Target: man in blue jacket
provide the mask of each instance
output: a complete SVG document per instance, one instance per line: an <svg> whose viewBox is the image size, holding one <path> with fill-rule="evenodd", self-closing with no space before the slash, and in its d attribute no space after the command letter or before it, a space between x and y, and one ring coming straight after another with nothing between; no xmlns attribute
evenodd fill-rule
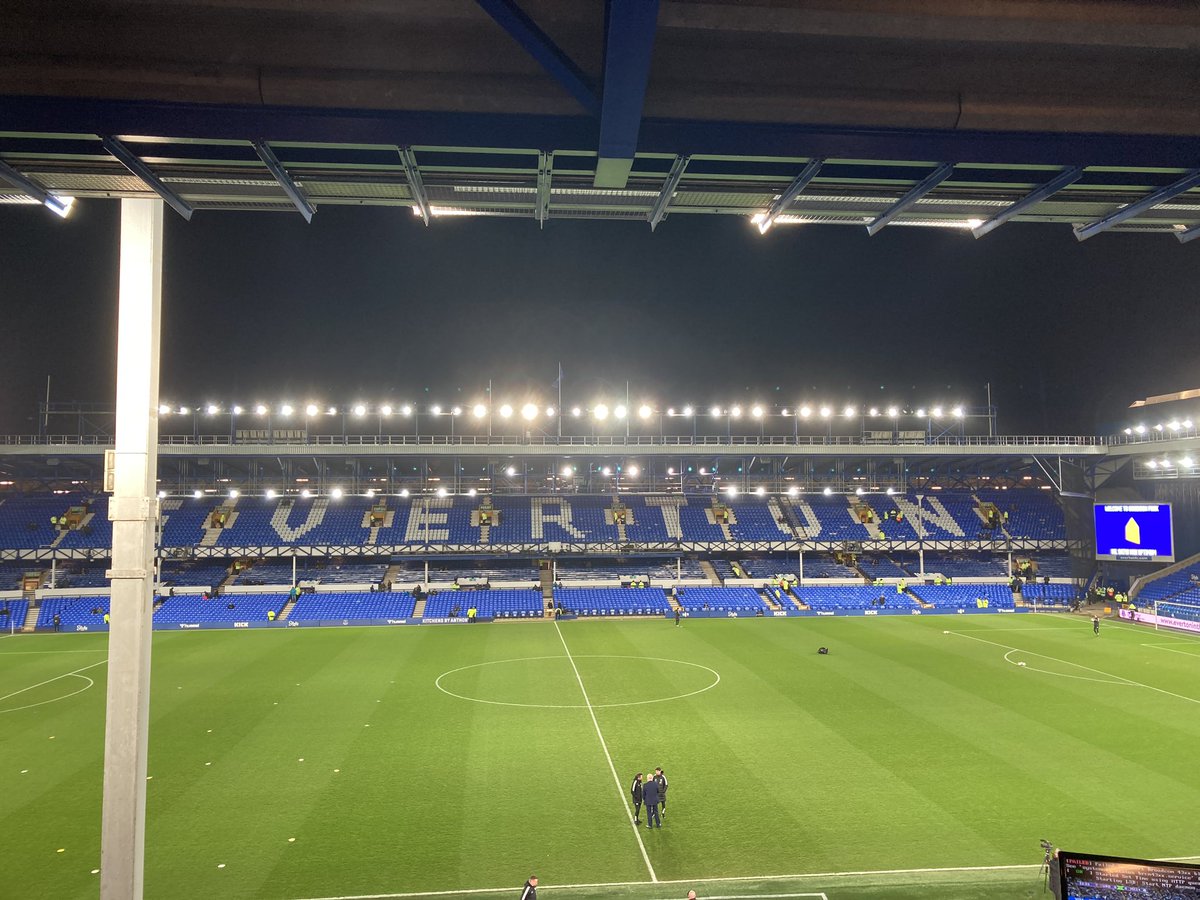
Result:
<svg viewBox="0 0 1200 900"><path fill-rule="evenodd" d="M659 814L659 805L660 799L659 786L654 779L648 779L643 786L643 802L647 817L647 828L653 828L656 824L661 829L661 820Z"/></svg>

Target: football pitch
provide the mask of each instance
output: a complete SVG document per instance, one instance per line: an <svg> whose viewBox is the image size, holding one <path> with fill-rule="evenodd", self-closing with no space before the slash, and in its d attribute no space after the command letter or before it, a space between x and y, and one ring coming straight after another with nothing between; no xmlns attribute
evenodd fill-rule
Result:
<svg viewBox="0 0 1200 900"><path fill-rule="evenodd" d="M1200 639L1107 621L1096 638L1087 619L1063 614L771 620L626 620L448 626L157 633L154 640L145 895L156 898L515 897L530 872L540 876L542 896L567 900L681 898L693 887L701 898L806 897L830 900L995 900L1042 897L1040 838L1074 850L1154 858L1193 858L1200 853ZM68 898L98 895L106 636L66 634L0 637L0 896ZM670 782L663 828L634 827L628 800L632 776L662 765Z"/></svg>

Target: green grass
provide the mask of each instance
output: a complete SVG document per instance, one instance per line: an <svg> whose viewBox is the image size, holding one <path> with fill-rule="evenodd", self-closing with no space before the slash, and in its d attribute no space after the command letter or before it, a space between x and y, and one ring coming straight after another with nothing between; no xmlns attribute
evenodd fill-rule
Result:
<svg viewBox="0 0 1200 900"><path fill-rule="evenodd" d="M1041 896L1039 838L1071 848L1130 856L1179 857L1199 854L1200 640L1112 624L1095 639L1086 620L1060 615L789 620L589 621L560 624L621 782L618 789L558 630L551 624L161 633L155 636L146 859L147 897L295 898L490 888L507 897L535 870L547 897L681 898L694 879L702 897L824 892L830 900L998 900ZM0 700L0 826L4 895L66 898L97 894L105 664ZM0 697L104 660L105 637L86 635L19 636L0 640ZM633 773L663 764L672 783L665 828L632 830L622 800ZM1025 865L1031 869L836 875L831 873ZM637 834L662 885L650 885Z"/></svg>

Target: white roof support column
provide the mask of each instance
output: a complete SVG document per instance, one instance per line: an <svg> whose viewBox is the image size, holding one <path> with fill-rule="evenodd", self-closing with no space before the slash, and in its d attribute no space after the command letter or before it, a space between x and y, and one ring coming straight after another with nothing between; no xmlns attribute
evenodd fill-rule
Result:
<svg viewBox="0 0 1200 900"><path fill-rule="evenodd" d="M109 513L113 526L108 682L104 766L100 892L102 900L139 900L143 895L145 819L155 526L157 517L156 467L157 461L163 222L163 204L160 200L126 199L121 201L120 264L114 491Z"/></svg>

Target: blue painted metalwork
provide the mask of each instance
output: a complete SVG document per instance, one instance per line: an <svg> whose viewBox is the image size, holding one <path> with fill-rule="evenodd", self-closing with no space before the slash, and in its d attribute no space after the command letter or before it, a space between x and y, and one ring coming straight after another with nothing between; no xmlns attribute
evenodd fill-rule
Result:
<svg viewBox="0 0 1200 900"><path fill-rule="evenodd" d="M535 216L540 228L544 228L545 221L548 217L551 196L552 168L552 153L540 152L538 159L537 187Z"/></svg>
<svg viewBox="0 0 1200 900"><path fill-rule="evenodd" d="M1079 241L1085 240L1137 215L1200 185L1200 169L1193 169L1182 178L1169 185L1162 188L1141 199L1122 208L1099 220L1075 227L1074 234Z"/></svg>
<svg viewBox="0 0 1200 900"><path fill-rule="evenodd" d="M1186 243L1200 237L1200 225L1196 225L1185 230L1176 232L1176 236L1180 243Z"/></svg>
<svg viewBox="0 0 1200 900"><path fill-rule="evenodd" d="M411 195L426 226L430 224L430 206L414 151L411 147L400 147L398 151L409 185Z"/></svg>
<svg viewBox="0 0 1200 900"><path fill-rule="evenodd" d="M62 133L65 122L71 122L70 132L245 141L248 135L264 135L266 140L343 144L530 147L596 151L595 119L585 116L552 116L388 110L375 111L247 105L173 103L66 98L0 96L0 121L8 132ZM1004 165L1173 167L1190 170L1200 158L1200 136L959 131L920 129L868 129L848 127L645 118L641 124L638 149L645 153L732 155L926 161L951 158L959 162Z"/></svg>
<svg viewBox="0 0 1200 900"><path fill-rule="evenodd" d="M763 217L758 224L760 233L765 233L771 226L777 217L786 210L816 176L824 163L824 158L815 158L810 160L785 191L775 200L771 203Z"/></svg>
<svg viewBox="0 0 1200 900"><path fill-rule="evenodd" d="M1082 167L1073 167L1065 170L1053 179L1025 196L983 223L972 229L972 234L978 239L1001 225L1005 222L1079 180L1084 171Z"/></svg>
<svg viewBox="0 0 1200 900"><path fill-rule="evenodd" d="M606 8L605 59L603 88L600 117L600 138L595 183L597 187L624 188L638 147L638 139L657 23L658 0L608 0Z"/></svg>
<svg viewBox="0 0 1200 900"><path fill-rule="evenodd" d="M479 6L491 16L527 53L592 115L598 114L600 107L593 87L586 75L575 64L529 17L513 0L476 0Z"/></svg>
<svg viewBox="0 0 1200 900"><path fill-rule="evenodd" d="M188 222L194 211L193 207L176 193L166 186L146 164L115 138L110 136L101 136L101 142L105 149L134 175L140 179L156 193L166 203Z"/></svg>
<svg viewBox="0 0 1200 900"><path fill-rule="evenodd" d="M265 141L251 141L252 146L259 157L269 170L280 186L304 218L310 224L315 211L298 186L284 168L268 145Z"/></svg>
<svg viewBox="0 0 1200 900"><path fill-rule="evenodd" d="M676 157L662 188L656 200L648 219L652 232L666 215L671 200L690 161L690 156Z"/></svg>
<svg viewBox="0 0 1200 900"><path fill-rule="evenodd" d="M64 203L18 171L0 160L0 179L7 181L61 217L66 217L70 209L70 204Z"/></svg>
<svg viewBox="0 0 1200 900"><path fill-rule="evenodd" d="M873 220L867 226L868 234L873 236L890 222L948 178L953 173L954 163L944 163L939 166L924 179L911 189L884 212Z"/></svg>

